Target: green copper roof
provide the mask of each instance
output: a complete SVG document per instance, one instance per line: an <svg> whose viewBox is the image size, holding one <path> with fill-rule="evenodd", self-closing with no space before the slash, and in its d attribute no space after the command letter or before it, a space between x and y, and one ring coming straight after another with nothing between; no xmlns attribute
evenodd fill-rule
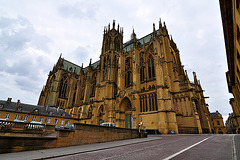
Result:
<svg viewBox="0 0 240 160"><path fill-rule="evenodd" d="M139 39L137 39L137 45L143 45L143 40L145 44L148 44L151 40L153 36L153 32ZM129 41L127 41L127 42L123 44L123 52L129 52L133 47L133 39ZM159 30L157 30L157 35L159 35Z"/></svg>
<svg viewBox="0 0 240 160"><path fill-rule="evenodd" d="M74 72L75 70L75 74L76 72L79 76L80 72L80 66L77 65L64 59L63 60L63 64L64 68L62 69L69 71L70 72Z"/></svg>

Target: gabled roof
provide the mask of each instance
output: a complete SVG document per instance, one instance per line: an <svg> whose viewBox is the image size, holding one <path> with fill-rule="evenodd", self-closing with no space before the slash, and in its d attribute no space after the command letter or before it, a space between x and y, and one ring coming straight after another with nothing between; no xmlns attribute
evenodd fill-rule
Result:
<svg viewBox="0 0 240 160"><path fill-rule="evenodd" d="M16 112L34 114L42 115L47 116L63 117L66 118L72 118L69 114L62 109L59 109L54 107L50 107L34 105L27 104L14 102L11 102L0 100L0 111L7 111ZM33 112L36 111L37 109L37 112Z"/></svg>

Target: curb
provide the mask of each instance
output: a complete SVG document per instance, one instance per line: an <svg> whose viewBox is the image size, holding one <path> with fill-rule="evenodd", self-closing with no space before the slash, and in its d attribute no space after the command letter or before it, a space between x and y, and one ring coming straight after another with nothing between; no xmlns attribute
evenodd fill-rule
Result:
<svg viewBox="0 0 240 160"><path fill-rule="evenodd" d="M150 140L145 140L134 142L132 142L124 144L116 145L105 147L95 149L91 149L83 151L76 152L65 154L67 153L61 153L57 155L53 155L49 156L48 155L44 156L44 155L40 158L41 157L37 158L33 158L32 160L39 160L48 159L61 157L73 155L77 154L86 153L90 152L103 150L105 149L116 148L122 146L126 146L128 145L141 143L153 141L163 139L160 137L156 137L158 138L148 139ZM111 141L114 142L118 142L116 141ZM105 142L108 143L110 142ZM128 140L130 140L129 138Z"/></svg>

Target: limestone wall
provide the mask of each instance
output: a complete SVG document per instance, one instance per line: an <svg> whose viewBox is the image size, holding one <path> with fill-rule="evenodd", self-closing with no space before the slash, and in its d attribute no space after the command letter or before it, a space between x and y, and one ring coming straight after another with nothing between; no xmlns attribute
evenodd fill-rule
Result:
<svg viewBox="0 0 240 160"><path fill-rule="evenodd" d="M13 152L32 150L43 149L63 147L78 145L88 144L95 143L113 141L134 138L138 138L139 136L138 130L121 128L113 127L107 127L94 125L82 124L75 124L75 130L60 130L48 135L36 137L30 136L32 137L21 136L21 134L17 134L14 136L8 136L0 135L0 153ZM143 131L141 131L141 137L144 137Z"/></svg>

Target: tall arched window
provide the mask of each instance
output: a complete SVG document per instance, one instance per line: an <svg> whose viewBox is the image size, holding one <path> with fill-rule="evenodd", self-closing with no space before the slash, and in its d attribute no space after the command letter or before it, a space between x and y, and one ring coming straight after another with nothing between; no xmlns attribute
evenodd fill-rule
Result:
<svg viewBox="0 0 240 160"><path fill-rule="evenodd" d="M140 81L144 81L145 75L144 76L145 69L144 62L143 58L140 58Z"/></svg>
<svg viewBox="0 0 240 160"><path fill-rule="evenodd" d="M76 97L76 92L74 92L72 102L72 106L74 106Z"/></svg>
<svg viewBox="0 0 240 160"><path fill-rule="evenodd" d="M60 83L60 87L58 88L60 88L59 93L59 97L64 98L66 98L67 89L68 85L67 77L65 76L61 79Z"/></svg>
<svg viewBox="0 0 240 160"><path fill-rule="evenodd" d="M91 85L90 97L93 97L95 95L96 83L96 73L94 73L92 78Z"/></svg>
<svg viewBox="0 0 240 160"><path fill-rule="evenodd" d="M130 87L130 86L132 82L132 78L131 65L130 58L127 58L125 61L125 66L126 64L125 69L125 86L126 88Z"/></svg>
<svg viewBox="0 0 240 160"><path fill-rule="evenodd" d="M110 48L110 38L107 38L106 42L105 43L105 51L109 50Z"/></svg>
<svg viewBox="0 0 240 160"><path fill-rule="evenodd" d="M154 64L154 60L151 54L148 59L148 67L149 79L151 79L155 78L155 73Z"/></svg>
<svg viewBox="0 0 240 160"><path fill-rule="evenodd" d="M117 37L115 37L114 42L114 47L115 51L118 51L116 52L120 51L120 43Z"/></svg>

